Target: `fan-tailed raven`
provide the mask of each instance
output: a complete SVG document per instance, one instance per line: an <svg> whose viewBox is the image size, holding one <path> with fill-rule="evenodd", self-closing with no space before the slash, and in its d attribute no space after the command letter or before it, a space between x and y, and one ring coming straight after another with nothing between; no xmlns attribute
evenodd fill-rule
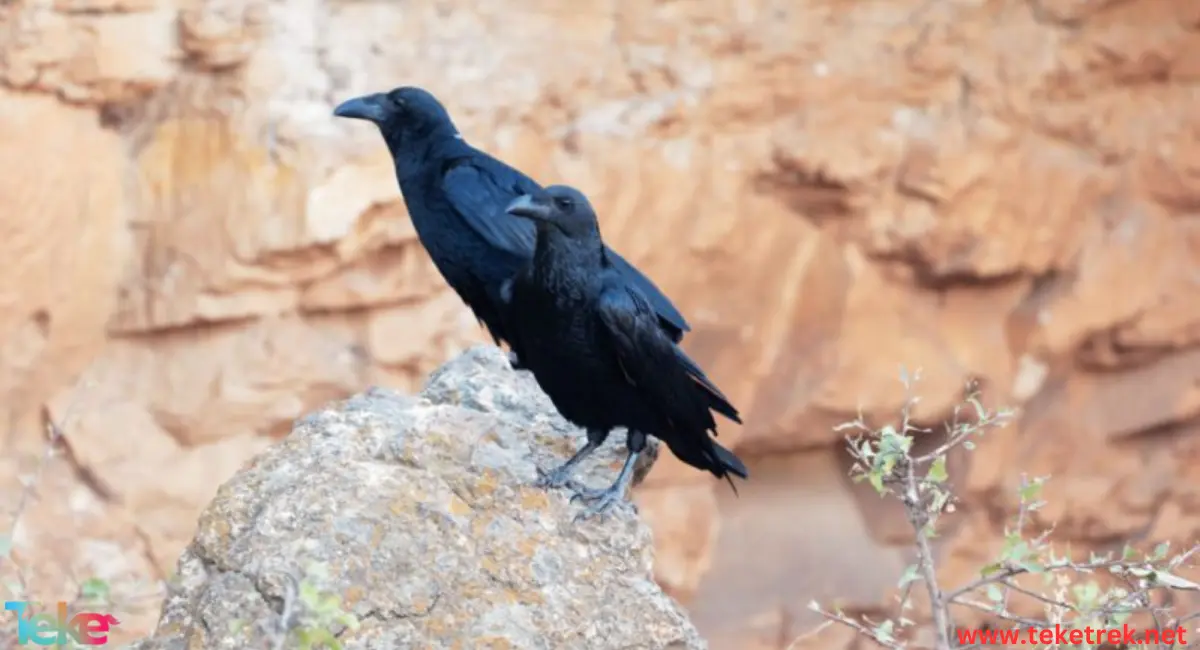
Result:
<svg viewBox="0 0 1200 650"><path fill-rule="evenodd" d="M508 303L523 362L564 417L587 430L587 444L562 466L543 476L540 484L554 487L568 484L573 467L603 443L613 427L626 427L629 455L615 483L605 490L578 490L577 497L596 501L581 517L605 511L624 495L638 454L644 449L647 433L661 439L681 461L731 482L730 473L746 479L747 469L735 455L715 442L708 432L717 432L712 409L740 423L738 411L660 327L660 318L644 290L629 278L602 241L596 216L587 198L575 188L558 185L518 197L507 208L508 214L531 221L536 227L536 247L532 262L502 287L502 296Z"/></svg>

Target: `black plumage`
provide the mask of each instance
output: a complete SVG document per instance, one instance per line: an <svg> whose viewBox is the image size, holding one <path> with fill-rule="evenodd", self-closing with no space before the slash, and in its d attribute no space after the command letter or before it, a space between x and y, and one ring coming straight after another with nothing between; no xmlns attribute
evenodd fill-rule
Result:
<svg viewBox="0 0 1200 650"><path fill-rule="evenodd" d="M501 288L510 308L524 363L564 417L587 430L587 444L567 463L543 476L540 484L555 487L569 484L573 467L603 443L614 427L627 427L628 458L613 486L603 490L580 490L576 495L596 502L584 515L604 511L621 498L631 478L636 457L644 449L647 434L657 437L683 462L731 482L730 473L746 479L748 471L739 459L708 435L717 431L712 410L740 423L739 412L661 328L650 299L617 266L602 241L595 213L584 194L561 184L519 197L510 204L506 212L536 223L536 250L531 263Z"/></svg>
<svg viewBox="0 0 1200 650"><path fill-rule="evenodd" d="M393 158L400 189L417 233L439 272L489 332L495 343L504 341L513 348L513 365L519 369L521 353L510 334L498 293L500 285L531 259L535 244L535 229L530 222L507 214L504 207L519 195L540 190L540 185L523 173L465 142L442 104L428 91L414 87L400 87L391 91L354 98L340 104L333 112L336 116L370 121L377 125ZM641 290L657 316L658 325L671 340L678 342L690 327L675 306L648 278L611 249L606 253L614 268Z"/></svg>

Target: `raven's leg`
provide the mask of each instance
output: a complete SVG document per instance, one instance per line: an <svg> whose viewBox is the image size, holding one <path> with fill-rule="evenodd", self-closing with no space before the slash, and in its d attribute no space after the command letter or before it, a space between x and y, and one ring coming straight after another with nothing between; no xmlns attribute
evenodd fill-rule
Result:
<svg viewBox="0 0 1200 650"><path fill-rule="evenodd" d="M578 464L603 444L611 431L604 429L587 429L587 443L567 461L559 467L548 472L544 472L539 468L540 477L535 485L539 487L546 487L553 488L562 487L572 482L571 475Z"/></svg>
<svg viewBox="0 0 1200 650"><path fill-rule="evenodd" d="M571 500L582 499L595 502L577 516L577 520L604 513L621 500L632 479L634 467L638 457L645 448L647 443L646 435L640 431L630 430L627 437L628 456L617 478L610 487L602 490L579 490Z"/></svg>

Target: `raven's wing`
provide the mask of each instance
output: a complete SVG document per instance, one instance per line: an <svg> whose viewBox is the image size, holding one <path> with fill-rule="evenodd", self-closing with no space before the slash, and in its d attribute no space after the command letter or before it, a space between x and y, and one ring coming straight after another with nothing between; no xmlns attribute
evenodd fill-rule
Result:
<svg viewBox="0 0 1200 650"><path fill-rule="evenodd" d="M441 188L452 208L468 225L491 245L521 257L532 257L536 242L536 229L531 222L504 213L507 205L518 196L535 192L541 189L539 184L519 171L484 153L478 152L473 155L453 158L442 172ZM611 248L606 247L606 254L612 265L617 270L646 296L673 342L678 342L690 327L680 312L653 282Z"/></svg>
<svg viewBox="0 0 1200 650"><path fill-rule="evenodd" d="M613 267L620 271L622 275L641 291L650 303L673 342L679 342L684 332L690 331L690 327L682 315L665 294L647 277L639 270L610 248L606 247L606 255Z"/></svg>
<svg viewBox="0 0 1200 650"><path fill-rule="evenodd" d="M656 314L649 300L635 286L621 286L615 282L606 284L597 301L597 313L611 341L621 370L629 384L653 391L672 390L662 379L662 363L675 364L703 391L709 407L737 422L741 422L737 411L694 362L677 345L661 337ZM670 398L666 395L657 395L661 398Z"/></svg>
<svg viewBox="0 0 1200 650"><path fill-rule="evenodd" d="M510 202L519 196L539 190L540 186L530 178L494 159L477 155L452 159L443 171L440 187L452 208L469 226L492 246L523 258L532 257L536 242L536 231L533 223L505 214L505 209Z"/></svg>
<svg viewBox="0 0 1200 650"><path fill-rule="evenodd" d="M607 283L597 299L597 312L611 343L618 364L627 382L634 386L653 387L654 364L664 355L659 354L661 346L670 343L656 336L657 316L645 297L639 292L615 283Z"/></svg>

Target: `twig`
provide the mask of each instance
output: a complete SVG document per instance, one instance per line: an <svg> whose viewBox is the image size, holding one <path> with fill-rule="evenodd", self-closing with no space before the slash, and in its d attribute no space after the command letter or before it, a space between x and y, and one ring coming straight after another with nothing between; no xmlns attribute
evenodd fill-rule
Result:
<svg viewBox="0 0 1200 650"><path fill-rule="evenodd" d="M980 578L948 593L947 599L952 600L977 589L1031 572L1027 567L1008 563L999 571ZM1083 563L1075 563L1065 560L1049 563L1041 567L1042 572L1052 572L1064 570L1071 570L1079 572L1090 572L1099 569L1109 568L1128 563L1118 559Z"/></svg>
<svg viewBox="0 0 1200 650"><path fill-rule="evenodd" d="M811 608L816 612L828 620L828 622L836 623L847 626L881 646L893 650L904 650L904 646L897 641L880 637L877 633L857 621L851 619L840 613L832 613L820 608Z"/></svg>
<svg viewBox="0 0 1200 650"><path fill-rule="evenodd" d="M833 625L836 621L827 619L816 627L808 632L802 634L793 639L785 649L786 650L793 650L797 644L808 639L816 636Z"/></svg>
<svg viewBox="0 0 1200 650"><path fill-rule="evenodd" d="M990 605L973 600L967 599L961 599L955 602L957 603L990 615L994 615L1004 620L1029 627L1039 627L1045 625L1045 621L1041 621L1012 614L1008 612L997 612L994 605Z"/></svg>

